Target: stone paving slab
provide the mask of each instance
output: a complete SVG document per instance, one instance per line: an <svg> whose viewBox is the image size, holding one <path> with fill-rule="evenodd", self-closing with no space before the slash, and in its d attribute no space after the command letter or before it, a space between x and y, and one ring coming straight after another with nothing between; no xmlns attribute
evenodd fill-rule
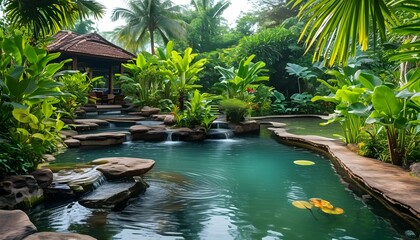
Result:
<svg viewBox="0 0 420 240"><path fill-rule="evenodd" d="M304 135L297 135L289 133L284 128L268 128L282 141L297 143L302 143L314 147L323 149L336 159L343 169L356 181L361 182L374 192L382 196L389 203L394 206L408 210L420 223L420 178L410 175L408 171L405 171L400 167L373 159L364 157L357 154L348 149L345 144L337 140L318 136Z"/></svg>

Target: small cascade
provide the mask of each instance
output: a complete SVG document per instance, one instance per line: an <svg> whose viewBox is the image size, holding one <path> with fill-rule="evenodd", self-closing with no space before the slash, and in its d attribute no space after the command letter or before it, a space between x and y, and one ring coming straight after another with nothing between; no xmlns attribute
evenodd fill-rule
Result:
<svg viewBox="0 0 420 240"><path fill-rule="evenodd" d="M174 131L170 130L167 129L166 134L166 141L168 142L179 141L179 135L174 134L173 135Z"/></svg>
<svg viewBox="0 0 420 240"><path fill-rule="evenodd" d="M229 139L233 137L234 136L234 132L230 129L210 129L207 133L207 138L210 139Z"/></svg>
<svg viewBox="0 0 420 240"><path fill-rule="evenodd" d="M211 126L211 129L230 129L228 123L223 121L214 121Z"/></svg>

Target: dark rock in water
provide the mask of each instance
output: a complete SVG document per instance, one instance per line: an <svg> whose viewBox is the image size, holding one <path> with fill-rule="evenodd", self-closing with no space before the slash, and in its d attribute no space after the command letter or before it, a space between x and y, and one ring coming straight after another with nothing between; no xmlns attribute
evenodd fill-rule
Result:
<svg viewBox="0 0 420 240"><path fill-rule="evenodd" d="M198 127L200 128L189 129L191 128L181 128L173 129L173 131L172 136L175 138L180 140L181 141L201 141L205 139L206 137L206 132L204 128Z"/></svg>
<svg viewBox="0 0 420 240"><path fill-rule="evenodd" d="M92 161L93 164L101 164L96 169L104 174L106 178L113 179L119 179L128 177L139 176L144 174L153 168L155 162L154 160L137 158L125 157L112 157L108 158L102 158Z"/></svg>
<svg viewBox="0 0 420 240"><path fill-rule="evenodd" d="M48 187L52 182L53 180L53 172L49 169L39 169L30 173L30 175L34 176L34 177L36 180L39 187L44 188Z"/></svg>
<svg viewBox="0 0 420 240"><path fill-rule="evenodd" d="M36 232L37 229L24 212L20 210L0 210L0 238L4 240L20 240Z"/></svg>
<svg viewBox="0 0 420 240"><path fill-rule="evenodd" d="M39 202L43 200L43 190L40 188L35 179L33 175L19 175L15 176L6 176L0 183L0 209L14 209L18 208L27 209L31 207Z"/></svg>
<svg viewBox="0 0 420 240"><path fill-rule="evenodd" d="M235 125L234 130L234 132L238 134L245 133L259 132L260 128L260 125L254 120L250 121L242 122L239 124Z"/></svg>
<svg viewBox="0 0 420 240"><path fill-rule="evenodd" d="M49 187L43 189L44 191L44 196L46 201L66 200L75 198L77 196L73 190L66 184L53 182Z"/></svg>
<svg viewBox="0 0 420 240"><path fill-rule="evenodd" d="M90 236L82 234L71 233L67 233L47 232L40 232L31 235L25 238L24 240L95 240L97 239Z"/></svg>
<svg viewBox="0 0 420 240"><path fill-rule="evenodd" d="M141 125L136 125L131 127L130 127L129 131L130 131L132 140L136 140L157 141L161 141L165 140L165 128L163 127L158 126L154 127L150 127Z"/></svg>
<svg viewBox="0 0 420 240"><path fill-rule="evenodd" d="M148 184L141 180L133 182L107 182L100 186L95 191L91 193L87 196L82 198L79 202L82 206L89 208L106 208L116 210L122 210L126 206L129 199L145 192Z"/></svg>
<svg viewBox="0 0 420 240"><path fill-rule="evenodd" d="M416 237L417 237L415 232L411 230L406 230L404 233L405 236L410 239L416 239Z"/></svg>

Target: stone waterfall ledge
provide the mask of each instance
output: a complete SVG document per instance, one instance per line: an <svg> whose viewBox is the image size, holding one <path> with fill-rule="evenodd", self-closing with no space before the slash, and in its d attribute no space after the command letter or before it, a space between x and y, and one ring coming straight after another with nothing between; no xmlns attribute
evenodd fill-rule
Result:
<svg viewBox="0 0 420 240"><path fill-rule="evenodd" d="M325 154L335 161L341 168L345 170L352 180L353 180L370 193L376 197L388 208L402 217L406 219L416 228L417 232L420 230L420 178L412 176L401 168L392 164L384 163L374 159L363 157L349 150L346 145L338 140L323 137L307 135L296 135L289 133L284 128L269 128L276 136L279 141L293 145L312 149Z"/></svg>

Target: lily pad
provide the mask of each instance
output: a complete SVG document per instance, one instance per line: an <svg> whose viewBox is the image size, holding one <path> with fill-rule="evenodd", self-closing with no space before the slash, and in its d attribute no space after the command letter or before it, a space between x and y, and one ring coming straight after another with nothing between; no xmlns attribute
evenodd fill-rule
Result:
<svg viewBox="0 0 420 240"><path fill-rule="evenodd" d="M341 208L332 208L334 209L321 208L321 211L325 212L324 213L336 215L343 214L344 212L345 211Z"/></svg>
<svg viewBox="0 0 420 240"><path fill-rule="evenodd" d="M294 163L295 164L299 165L304 166L314 165L315 163L315 162L307 160L295 160Z"/></svg>
<svg viewBox="0 0 420 240"><path fill-rule="evenodd" d="M301 209L311 209L313 205L310 203L306 201L293 201L292 204L294 206Z"/></svg>
<svg viewBox="0 0 420 240"><path fill-rule="evenodd" d="M310 201L310 203L316 207L322 209L320 210L325 209L332 209L334 208L331 203L325 200L318 198L311 198Z"/></svg>

